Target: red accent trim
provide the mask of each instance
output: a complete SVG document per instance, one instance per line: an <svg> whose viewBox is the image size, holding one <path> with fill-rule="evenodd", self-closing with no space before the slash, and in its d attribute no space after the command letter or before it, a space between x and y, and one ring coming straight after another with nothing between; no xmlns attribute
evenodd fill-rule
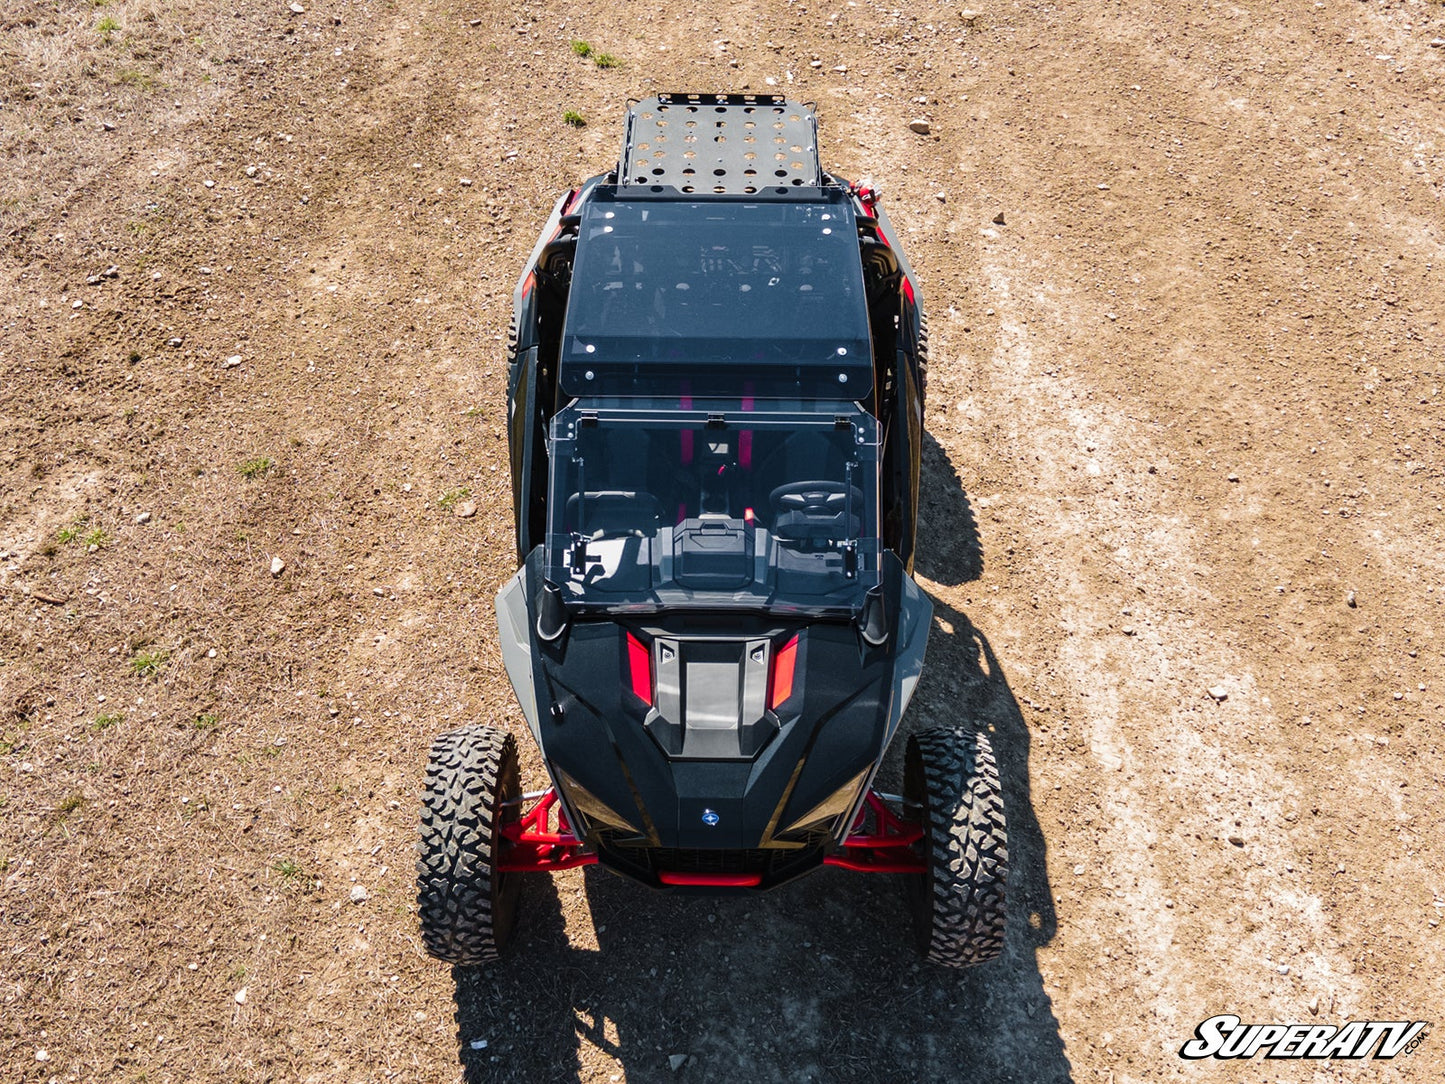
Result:
<svg viewBox="0 0 1445 1084"><path fill-rule="evenodd" d="M555 788L549 788L532 808L517 820L503 825L500 834L510 845L497 863L498 871L521 873L544 872L549 873L597 863L597 855L584 850L586 845L575 836L567 820L565 809L561 806ZM550 827L551 812L555 808L557 813L557 826L554 832Z"/></svg>
<svg viewBox="0 0 1445 1084"><path fill-rule="evenodd" d="M915 296L913 287L911 281L906 277L903 278L902 292L910 304L915 303Z"/></svg>
<svg viewBox="0 0 1445 1084"><path fill-rule="evenodd" d="M721 873L693 873L662 871L657 875L662 884L676 886L735 887L754 887L761 883L762 875L758 873L725 874Z"/></svg>
<svg viewBox="0 0 1445 1084"><path fill-rule="evenodd" d="M854 871L877 873L918 874L927 873L927 865L916 846L924 837L922 822L906 821L892 812L878 793L870 787L848 836L842 843L840 853L825 856L824 864Z"/></svg>
<svg viewBox="0 0 1445 1084"><path fill-rule="evenodd" d="M775 710L792 695L798 640L799 636L795 635L774 655L771 678L771 690L769 698L769 709Z"/></svg>
<svg viewBox="0 0 1445 1084"><path fill-rule="evenodd" d="M651 653L650 649L629 632L626 636L631 687L633 693L650 707L653 702L652 688L653 682Z"/></svg>

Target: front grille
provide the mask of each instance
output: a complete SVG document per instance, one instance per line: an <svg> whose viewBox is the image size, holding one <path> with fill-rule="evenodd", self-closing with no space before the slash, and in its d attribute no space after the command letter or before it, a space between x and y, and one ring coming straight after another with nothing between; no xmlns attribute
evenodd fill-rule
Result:
<svg viewBox="0 0 1445 1084"><path fill-rule="evenodd" d="M754 849L723 850L719 849L659 849L651 853L651 864L654 870L687 873L767 873L772 863L773 857L779 853Z"/></svg>
<svg viewBox="0 0 1445 1084"><path fill-rule="evenodd" d="M605 864L643 880L655 881L659 872L694 874L759 874L765 887L779 883L820 864L823 848L797 849L719 849L608 847L603 845L598 853Z"/></svg>

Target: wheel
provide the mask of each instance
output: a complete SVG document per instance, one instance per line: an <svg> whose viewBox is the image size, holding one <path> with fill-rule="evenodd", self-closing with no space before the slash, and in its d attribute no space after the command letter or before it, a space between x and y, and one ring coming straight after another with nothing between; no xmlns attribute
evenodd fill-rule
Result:
<svg viewBox="0 0 1445 1084"><path fill-rule="evenodd" d="M422 800L417 878L419 918L424 946L431 956L452 964L476 964L497 959L515 919L519 875L500 873L496 868L503 844L500 826L520 818L520 779L516 746L512 736L489 726L472 725L441 735L432 745Z"/></svg>
<svg viewBox="0 0 1445 1084"><path fill-rule="evenodd" d="M905 760L904 797L907 815L920 817L925 829L922 843L928 872L909 877L908 889L920 951L932 962L954 968L968 968L997 957L1003 949L1005 921L1005 885L1008 867L1006 826L996 763L987 736L964 725L931 728L909 737Z"/></svg>

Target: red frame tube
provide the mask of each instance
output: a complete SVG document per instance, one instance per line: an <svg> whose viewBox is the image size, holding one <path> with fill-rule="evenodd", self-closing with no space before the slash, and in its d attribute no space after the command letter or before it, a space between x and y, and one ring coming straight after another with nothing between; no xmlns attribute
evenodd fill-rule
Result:
<svg viewBox="0 0 1445 1084"><path fill-rule="evenodd" d="M917 847L925 834L921 823L907 821L892 812L879 794L871 787L838 854L825 855L823 864L857 872L901 874L926 874L927 864ZM509 844L497 864L498 871L510 873L550 873L595 864L599 860L573 832L555 789L550 787L521 818L503 825L499 833ZM761 873L692 873L662 871L657 875L663 885L702 887L754 887L761 883Z"/></svg>
<svg viewBox="0 0 1445 1084"><path fill-rule="evenodd" d="M584 844L573 832L554 788L549 788L532 808L515 821L503 824L500 835L510 843L497 863L498 871L511 873L554 872L593 864L598 861L596 854L587 851ZM551 813L556 808L556 830L551 829Z"/></svg>
<svg viewBox="0 0 1445 1084"><path fill-rule="evenodd" d="M839 853L825 856L824 864L858 872L905 874L927 873L927 863L917 848L924 835L923 823L906 821L892 812L877 791L870 787Z"/></svg>

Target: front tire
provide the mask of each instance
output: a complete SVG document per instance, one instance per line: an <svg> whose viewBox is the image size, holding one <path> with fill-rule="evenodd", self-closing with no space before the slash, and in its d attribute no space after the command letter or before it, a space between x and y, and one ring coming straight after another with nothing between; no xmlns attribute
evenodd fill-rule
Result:
<svg viewBox="0 0 1445 1084"><path fill-rule="evenodd" d="M907 815L922 818L927 872L910 877L908 887L920 951L933 963L962 970L995 958L1003 951L1005 924L1005 885L1008 870L1007 833L997 767L987 736L965 725L931 728L909 737L905 760L904 795Z"/></svg>
<svg viewBox="0 0 1445 1084"><path fill-rule="evenodd" d="M473 725L442 735L433 742L422 801L417 875L418 907L423 944L430 955L447 963L467 965L496 961L515 920L519 875L499 872L497 866L504 843L501 826L520 817L520 776L515 742L511 735L489 726Z"/></svg>

